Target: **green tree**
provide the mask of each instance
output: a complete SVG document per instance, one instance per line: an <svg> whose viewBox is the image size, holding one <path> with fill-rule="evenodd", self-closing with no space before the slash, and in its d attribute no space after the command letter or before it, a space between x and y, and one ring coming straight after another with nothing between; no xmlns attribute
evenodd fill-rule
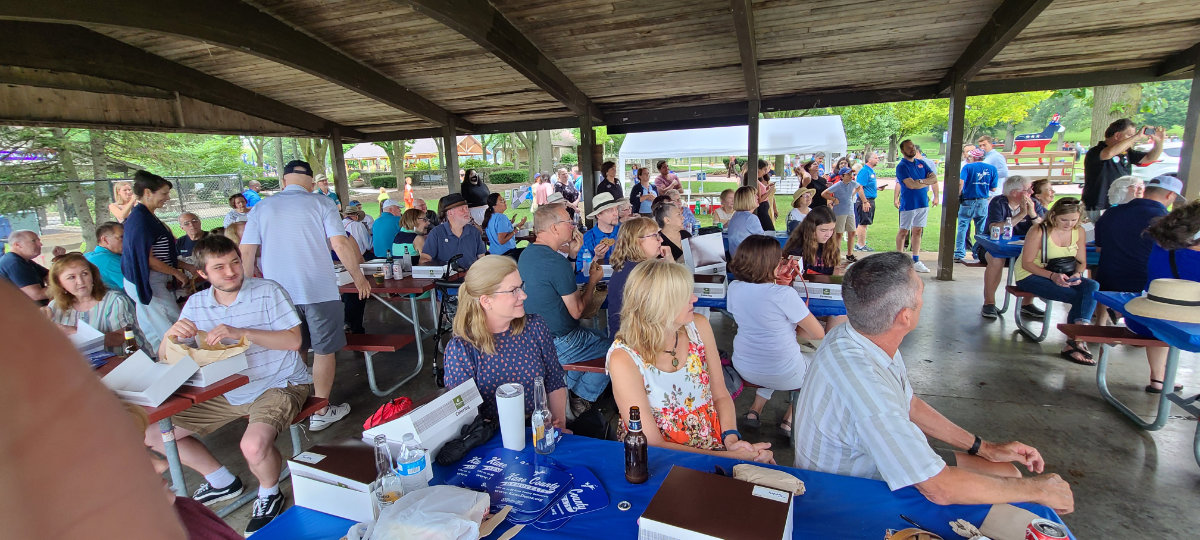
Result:
<svg viewBox="0 0 1200 540"><path fill-rule="evenodd" d="M1192 81L1186 79L1143 84L1141 114L1134 118L1143 124L1161 126L1168 128L1183 126L1185 122Z"/></svg>
<svg viewBox="0 0 1200 540"><path fill-rule="evenodd" d="M840 107L833 108L833 114L840 115L846 132L848 144L852 147L863 147L865 152L871 151L875 148L887 145L891 136L900 130L900 122L895 115L895 107L889 103L880 103L856 106Z"/></svg>
<svg viewBox="0 0 1200 540"><path fill-rule="evenodd" d="M974 96L969 96L966 101L965 122L965 140L973 141L982 130L991 129L1001 126L1015 125L1026 120L1031 110L1041 102L1053 94L1049 91L1027 92Z"/></svg>

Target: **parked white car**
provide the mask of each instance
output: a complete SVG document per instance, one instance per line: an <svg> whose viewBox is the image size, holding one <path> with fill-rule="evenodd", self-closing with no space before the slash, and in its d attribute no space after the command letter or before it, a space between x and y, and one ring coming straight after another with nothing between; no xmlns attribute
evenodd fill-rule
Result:
<svg viewBox="0 0 1200 540"><path fill-rule="evenodd" d="M1165 142L1163 146L1163 151L1158 161L1144 167L1140 167L1136 166L1132 167L1133 174L1144 179L1148 180L1160 175L1168 173L1178 173L1179 169L1182 142L1177 141L1175 142ZM1148 145L1143 147L1139 147L1139 150L1148 151L1151 147Z"/></svg>

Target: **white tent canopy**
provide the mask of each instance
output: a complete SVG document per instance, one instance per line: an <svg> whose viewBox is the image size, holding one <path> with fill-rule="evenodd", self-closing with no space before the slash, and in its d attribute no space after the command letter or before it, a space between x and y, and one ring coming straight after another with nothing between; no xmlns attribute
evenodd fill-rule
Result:
<svg viewBox="0 0 1200 540"><path fill-rule="evenodd" d="M730 126L724 127L627 134L619 152L619 174L623 179L626 172L626 161L680 157L743 156L747 154L748 126ZM759 119L759 139L758 156L826 152L830 157L846 154L847 143L841 117L835 115L808 117L768 119Z"/></svg>

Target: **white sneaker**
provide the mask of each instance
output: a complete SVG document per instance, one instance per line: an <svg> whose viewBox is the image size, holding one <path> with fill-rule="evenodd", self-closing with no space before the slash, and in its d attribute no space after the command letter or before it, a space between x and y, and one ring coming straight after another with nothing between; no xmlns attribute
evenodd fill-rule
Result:
<svg viewBox="0 0 1200 540"><path fill-rule="evenodd" d="M351 409L348 404L344 403L336 405L332 404L327 407L326 413L322 414L313 414L310 418L310 425L309 429L312 431L319 431L324 429L347 416Z"/></svg>
<svg viewBox="0 0 1200 540"><path fill-rule="evenodd" d="M914 261L914 268L917 272L924 273L928 273L932 271L922 262L920 261Z"/></svg>

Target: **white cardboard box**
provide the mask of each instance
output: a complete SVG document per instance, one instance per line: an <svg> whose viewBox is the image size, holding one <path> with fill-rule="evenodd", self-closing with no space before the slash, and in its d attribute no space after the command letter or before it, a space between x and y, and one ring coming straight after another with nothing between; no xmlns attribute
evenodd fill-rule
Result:
<svg viewBox="0 0 1200 540"><path fill-rule="evenodd" d="M154 407L161 405L168 397L182 386L200 367L190 358L184 358L174 364L155 363L144 352L139 350L124 361L102 379L105 385L118 394L122 399L134 403Z"/></svg>
<svg viewBox="0 0 1200 540"><path fill-rule="evenodd" d="M347 444L318 445L288 460L288 466L291 473L293 498L296 505L359 522L371 522L376 518L372 495L372 485L375 479L375 469L372 446L349 440Z"/></svg>
<svg viewBox="0 0 1200 540"><path fill-rule="evenodd" d="M716 263L713 264L702 266L695 268L693 272L694 275L716 275L725 276L727 273L727 263Z"/></svg>
<svg viewBox="0 0 1200 540"><path fill-rule="evenodd" d="M804 297L807 287L807 293L809 298L816 298L832 300L842 300L842 284L837 284L817 283L809 281L803 283L797 280L793 284L794 288Z"/></svg>
<svg viewBox="0 0 1200 540"><path fill-rule="evenodd" d="M76 326L76 332L70 336L71 341L78 350L85 355L104 349L104 334L82 320L78 320Z"/></svg>
<svg viewBox="0 0 1200 540"><path fill-rule="evenodd" d="M430 457L436 456L438 452L445 443L460 436L462 426L470 424L478 414L478 409L484 400L473 379L469 379L438 397L432 401L418 407L401 417L364 431L362 437L363 441L372 444L376 435L385 434L394 457L401 449L401 442L405 433L413 433L421 446L427 450ZM427 469L432 475L432 466Z"/></svg>
<svg viewBox="0 0 1200 540"><path fill-rule="evenodd" d="M387 264L385 259L374 259L359 264L360 268L365 275L370 275L376 272L382 272L385 265Z"/></svg>
<svg viewBox="0 0 1200 540"><path fill-rule="evenodd" d="M694 278L694 293L701 298L725 298L726 294L726 288L725 275L703 274L697 274Z"/></svg>
<svg viewBox="0 0 1200 540"><path fill-rule="evenodd" d="M247 369L248 369L248 362L245 353L241 353L229 358L208 364L200 367L195 374L186 381L186 384L201 387L208 386Z"/></svg>
<svg viewBox="0 0 1200 540"><path fill-rule="evenodd" d="M610 265L601 265L603 272L603 279L610 279L613 274L613 267Z"/></svg>
<svg viewBox="0 0 1200 540"><path fill-rule="evenodd" d="M349 272L344 270L335 272L337 281L339 287L353 283L353 279Z"/></svg>
<svg viewBox="0 0 1200 540"><path fill-rule="evenodd" d="M424 266L418 265L412 267L412 275L414 278L439 279L445 275L446 271L446 265L432 266Z"/></svg>

